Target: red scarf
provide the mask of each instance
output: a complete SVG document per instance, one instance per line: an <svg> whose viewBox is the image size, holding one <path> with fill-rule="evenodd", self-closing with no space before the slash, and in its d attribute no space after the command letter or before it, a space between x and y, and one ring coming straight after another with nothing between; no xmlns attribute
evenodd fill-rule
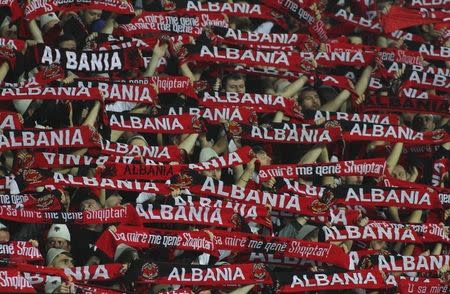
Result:
<svg viewBox="0 0 450 294"><path fill-rule="evenodd" d="M125 14L134 15L134 8L130 3L119 0L110 0L106 3L99 1L89 0L85 0L81 3L74 0L68 0L62 1L62 5L57 2L43 2L39 0L32 0L26 3L24 10L24 15L27 20L31 20L37 17L48 13L62 11L66 12L71 11L77 11L87 9L95 9L109 11L118 14Z"/></svg>
<svg viewBox="0 0 450 294"><path fill-rule="evenodd" d="M337 242L349 240L357 240L364 241L381 240L389 242L421 243L422 243L421 237L412 230L408 229L404 229L393 227L389 227L385 228L374 226L376 227L368 226L363 227L353 226L345 226L344 229L340 230L334 226L332 227L326 227L326 226L322 228L325 234L325 241L330 242Z"/></svg>
<svg viewBox="0 0 450 294"><path fill-rule="evenodd" d="M118 130L136 132L148 133L171 134L200 133L204 131L204 126L200 120L196 116L187 114L177 115L171 115L154 117L150 117L146 115L134 114L127 114L119 112L109 112L110 126L112 130Z"/></svg>
<svg viewBox="0 0 450 294"><path fill-rule="evenodd" d="M41 148L48 148L63 147L74 148L97 147L100 143L100 138L95 129L87 126L81 126L79 127L74 127L62 129L43 131L7 131L0 135L0 151L19 149L26 148L30 149Z"/></svg>
<svg viewBox="0 0 450 294"><path fill-rule="evenodd" d="M385 174L386 163L384 158L379 158L377 159L370 159L345 161L330 163L311 164L297 165L293 164L275 165L261 166L258 176L262 181L266 181L273 177L281 177L289 179L294 179L305 176L319 176L334 175L343 176L358 175L379 177Z"/></svg>
<svg viewBox="0 0 450 294"><path fill-rule="evenodd" d="M53 212L22 209L18 209L11 206L0 206L0 218L13 221L27 223L52 223L56 222L80 224L84 225L89 224L116 223L121 223L121 222L133 224L140 224L139 220L136 214L136 211L133 206L129 205L122 207L117 207L101 209L94 211L72 212Z"/></svg>
<svg viewBox="0 0 450 294"><path fill-rule="evenodd" d="M406 28L413 26L424 24L434 23L438 23L443 21L447 18L448 20L448 14L442 11L433 11L425 9L418 10L405 8L398 6L392 5L387 14L381 15L380 20L381 23L385 32L389 33L399 29Z"/></svg>
<svg viewBox="0 0 450 294"><path fill-rule="evenodd" d="M254 204L270 205L273 210L313 216L328 214L328 211L330 203L323 203L314 197L299 197L296 195L291 195L286 193L276 194L264 191L242 188L235 185L225 186L223 182L214 180L209 177L202 177L200 176L192 183L189 189L192 193L203 196L212 196L245 203Z"/></svg>
<svg viewBox="0 0 450 294"><path fill-rule="evenodd" d="M198 251L216 255L216 249L207 231L183 231L165 230L149 228L132 227L128 226L120 225L115 232L107 230L100 236L96 243L96 246L111 258L113 257L117 246L120 244L125 244L136 249L169 248L180 250Z"/></svg>
<svg viewBox="0 0 450 294"><path fill-rule="evenodd" d="M229 153L223 156L211 159L205 162L186 164L169 165L153 164L155 165L141 164L111 163L105 163L106 168L103 173L107 174L109 177L117 179L138 180L147 180L150 178L155 181L160 181L167 180L174 176L179 174L183 171L190 169L197 171L220 169L245 164L249 162L255 156L250 147L246 146L239 149L235 152Z"/></svg>
<svg viewBox="0 0 450 294"><path fill-rule="evenodd" d="M450 263L450 255L442 255L420 256L410 256L378 255L378 265L376 266L380 271L387 272L436 272L446 265L448 266Z"/></svg>
<svg viewBox="0 0 450 294"><path fill-rule="evenodd" d="M147 283L158 284L195 285L215 286L220 287L228 285L243 285L260 283L265 284L272 284L272 280L268 272L263 264L234 264L211 267L212 266L188 265L176 265L164 263L158 263L148 262L142 266L141 271L140 280Z"/></svg>
<svg viewBox="0 0 450 294"><path fill-rule="evenodd" d="M318 110L316 111L312 111L304 110L303 115L304 117L303 122L313 124L318 120L323 118L327 121L335 120L339 120L355 122L368 123L382 124L389 125L399 125L399 119L397 115L393 114L382 114L360 113L334 112L322 111ZM366 96L366 101L368 99Z"/></svg>
<svg viewBox="0 0 450 294"><path fill-rule="evenodd" d="M49 46L41 45L37 45L32 48L36 62L43 65L49 65L54 63L59 64L65 69L77 72L100 73L106 73L114 71L120 71L133 70L144 66L143 58L140 52L137 48L128 48L116 50L104 51L74 51L54 48Z"/></svg>
<svg viewBox="0 0 450 294"><path fill-rule="evenodd" d="M346 129L342 134L343 139L347 141L366 141L381 140L389 142L401 142L418 145L429 144L441 144L446 142L450 142L450 135L442 129L437 129L433 131L421 132L417 132L406 126L389 126L377 124L353 123L353 125L347 124Z"/></svg>
<svg viewBox="0 0 450 294"><path fill-rule="evenodd" d="M36 293L35 289L31 285L28 280L23 277L20 272L14 269L2 269L0 272L2 279L0 279L0 292L7 293Z"/></svg>
<svg viewBox="0 0 450 294"><path fill-rule="evenodd" d="M148 158L156 160L162 162L179 161L181 158L181 154L180 149L176 145L156 146L143 146L133 145L117 142L113 142L106 140L102 140L100 153L102 154L124 156L138 156L144 158Z"/></svg>
<svg viewBox="0 0 450 294"><path fill-rule="evenodd" d="M249 107L230 107L214 106L212 107L203 108L193 107L177 107L162 108L160 114L177 115L187 114L192 115L199 119L203 119L212 124L218 124L224 121L230 120L242 123L257 123L257 117L256 113L253 108ZM159 111L156 108L155 111Z"/></svg>
<svg viewBox="0 0 450 294"><path fill-rule="evenodd" d="M293 275L290 284L281 286L277 291L277 293L294 293L314 291L321 291L332 290L334 291L359 288L364 289L382 289L386 287L383 275L381 271L371 270L363 270L359 271L352 271L341 273L325 274L327 273L315 273L311 276L306 274L302 275Z"/></svg>
<svg viewBox="0 0 450 294"><path fill-rule="evenodd" d="M341 137L340 130L334 127L328 128L301 127L301 125L285 124L266 124L257 126L257 125L249 126L251 125L240 124L232 121L225 125L226 129L230 136L235 137L239 137L243 139L251 141L280 143L299 144L307 144L323 142L328 142L328 143L337 141ZM288 128L283 128L283 126L288 126Z"/></svg>
<svg viewBox="0 0 450 294"><path fill-rule="evenodd" d="M382 206L388 206L405 207L413 209L440 209L442 206L439 200L438 195L435 191L430 191L426 189L408 189L404 188L400 189L392 188L375 188L366 187L362 188L354 187L350 187L346 188L335 190L336 195L343 197L337 201L346 205L359 205L371 207Z"/></svg>
<svg viewBox="0 0 450 294"><path fill-rule="evenodd" d="M196 52L192 52L188 57L189 61L204 62L235 63L244 64L250 66L268 66L278 68L288 68L286 69L294 70L300 67L304 59L296 52L272 51L258 51L249 49L243 50L228 47L223 49L215 46L211 47L204 45Z"/></svg>
<svg viewBox="0 0 450 294"><path fill-rule="evenodd" d="M301 109L296 100L283 97L284 96L278 96L265 94L243 93L225 92L222 96L218 91L212 94L205 92L202 100L199 101L200 105L207 107L227 106L246 107L244 106L252 107L256 112L267 113L278 111L283 111L286 115L297 118L302 116Z"/></svg>
<svg viewBox="0 0 450 294"><path fill-rule="evenodd" d="M328 243L316 242L294 239L258 235L238 232L213 231L216 249L223 250L229 250L237 252L246 253L252 252L257 253L264 253L271 254L277 257L286 257L306 259L326 262L347 269L349 265L349 256L344 253L343 249L335 245ZM258 263L258 260L253 261Z"/></svg>
<svg viewBox="0 0 450 294"><path fill-rule="evenodd" d="M446 116L450 116L448 99L425 99L415 98L399 97L377 96L373 96L371 97L366 97L365 103L363 107L367 111L395 111L402 112L425 113L423 112Z"/></svg>
<svg viewBox="0 0 450 294"><path fill-rule="evenodd" d="M236 229L239 224L239 216L235 213L233 209L225 208L220 208L197 206L181 206L159 205L156 207L149 203L146 210L140 203L136 207L137 213L143 223L175 223L199 225L213 226Z"/></svg>
<svg viewBox="0 0 450 294"><path fill-rule="evenodd" d="M400 276L396 278L397 282L397 291L401 294L417 293L419 292L429 294L447 294L450 289L449 283L437 278L423 278L413 277L415 278Z"/></svg>
<svg viewBox="0 0 450 294"><path fill-rule="evenodd" d="M19 241L12 241L12 242L0 244L0 256L9 258L9 260L16 262L42 262L43 258L38 248L34 247L31 242Z"/></svg>
<svg viewBox="0 0 450 294"><path fill-rule="evenodd" d="M10 112L0 111L0 128L5 129L10 129L14 130L14 129L18 130L22 129L23 125L22 127L23 120L22 116L16 112Z"/></svg>

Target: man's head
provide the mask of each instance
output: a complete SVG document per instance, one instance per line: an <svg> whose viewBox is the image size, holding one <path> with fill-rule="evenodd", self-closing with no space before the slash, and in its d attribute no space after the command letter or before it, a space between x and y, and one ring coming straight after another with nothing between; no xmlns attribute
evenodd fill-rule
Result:
<svg viewBox="0 0 450 294"><path fill-rule="evenodd" d="M80 15L85 25L90 26L92 23L100 18L102 14L102 10L94 9L85 9L87 10L82 10L80 13Z"/></svg>
<svg viewBox="0 0 450 294"><path fill-rule="evenodd" d="M47 253L46 259L48 267L59 268L61 269L73 267L73 259L70 253L69 252L62 249L51 248Z"/></svg>
<svg viewBox="0 0 450 294"><path fill-rule="evenodd" d="M201 150L199 157L199 162L205 162L218 157L218 155L213 149L209 147L206 147ZM220 168L217 169L209 170L202 171L202 174L208 177L211 177L217 180L220 180L221 176L221 172L222 172Z"/></svg>
<svg viewBox="0 0 450 294"><path fill-rule="evenodd" d="M60 35L56 41L56 42L59 48L69 50L73 50L77 49L77 42L74 36L70 34L62 34L61 37Z"/></svg>
<svg viewBox="0 0 450 294"><path fill-rule="evenodd" d="M395 166L391 173L392 177L393 177L400 180L406 181L407 179L407 174L405 168L401 165L399 164Z"/></svg>
<svg viewBox="0 0 450 294"><path fill-rule="evenodd" d="M321 103L320 98L318 92L314 89L309 87L302 90L299 95L299 102L303 110L319 110L321 106Z"/></svg>
<svg viewBox="0 0 450 294"><path fill-rule="evenodd" d="M93 197L90 197L85 199L80 202L80 210L83 211L93 211L98 210L102 208L98 200Z"/></svg>
<svg viewBox="0 0 450 294"><path fill-rule="evenodd" d="M49 232L48 232L46 244L46 249L48 250L51 248L62 249L70 252L71 248L70 242L71 240L70 231L69 233L68 227L64 224L53 224L50 228Z"/></svg>
<svg viewBox="0 0 450 294"><path fill-rule="evenodd" d="M134 145L143 147L148 146L148 144L146 140L143 136L140 135L136 135L129 138L127 143L131 145Z"/></svg>
<svg viewBox="0 0 450 294"><path fill-rule="evenodd" d="M436 119L434 115L430 114L419 114L414 118L413 122L413 126L416 130L421 132L428 131L433 131L436 127Z"/></svg>
<svg viewBox="0 0 450 294"><path fill-rule="evenodd" d="M245 81L245 77L241 74L237 73L234 73L224 77L223 82L223 87L226 92L245 93L246 91Z"/></svg>
<svg viewBox="0 0 450 294"><path fill-rule="evenodd" d="M263 148L264 147L258 146L253 146L252 149L261 165L262 166L266 166L271 164L272 163L272 159Z"/></svg>

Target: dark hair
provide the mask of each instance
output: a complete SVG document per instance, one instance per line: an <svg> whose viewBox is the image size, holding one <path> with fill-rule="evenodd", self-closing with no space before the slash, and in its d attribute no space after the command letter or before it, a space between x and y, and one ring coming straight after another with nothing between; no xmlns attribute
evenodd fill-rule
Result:
<svg viewBox="0 0 450 294"><path fill-rule="evenodd" d="M246 78L243 74L237 73L232 73L223 77L223 79L222 84L225 85L230 80L241 80L241 79L245 81L246 79Z"/></svg>

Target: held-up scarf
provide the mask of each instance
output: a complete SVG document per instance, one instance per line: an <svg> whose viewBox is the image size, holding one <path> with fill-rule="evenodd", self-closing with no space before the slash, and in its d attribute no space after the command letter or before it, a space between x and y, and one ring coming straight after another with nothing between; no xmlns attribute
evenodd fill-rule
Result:
<svg viewBox="0 0 450 294"><path fill-rule="evenodd" d="M332 290L334 291L359 288L362 289L381 289L386 288L383 272L375 270L362 270L360 271L352 271L341 273L332 273L334 274L321 273L303 274L305 275L292 274L291 278L283 285L277 289L276 293L295 293L313 291L321 291ZM283 276L283 280L287 278Z"/></svg>
<svg viewBox="0 0 450 294"><path fill-rule="evenodd" d="M390 255L386 256L382 255L378 255L378 264L373 267L381 271L386 272L436 272L445 266L450 266L450 255L442 255L420 256L399 256Z"/></svg>
<svg viewBox="0 0 450 294"><path fill-rule="evenodd" d="M382 206L388 206L405 207L413 209L441 209L442 207L436 191L418 188L412 189L404 188L400 188L361 187L350 187L341 187L334 189L331 193L337 197L339 197L336 202L348 205L359 205L371 207Z"/></svg>
<svg viewBox="0 0 450 294"><path fill-rule="evenodd" d="M376 159L370 159L345 161L329 163L311 164L297 165L293 164L275 165L261 166L258 175L261 181L266 181L273 177L281 177L289 179L295 179L304 176L313 176L315 175L320 176L333 175L344 176L357 175L378 177L385 174L386 162L384 158L378 158Z"/></svg>
<svg viewBox="0 0 450 294"><path fill-rule="evenodd" d="M218 92L211 93L205 92L203 98L199 102L199 104L209 108L211 107L224 106L231 106L242 107L246 106L251 107L257 112L270 113L277 111L282 111L289 116L298 118L302 116L301 108L295 99L290 99L285 97L266 94L243 93L227 92L223 93L222 95Z"/></svg>
<svg viewBox="0 0 450 294"><path fill-rule="evenodd" d="M322 216L317 216L310 219L314 222L325 224L338 225L336 226L345 225L357 225L358 221L360 217L361 213L359 210L344 208L346 209L338 208L339 209L334 208L330 208L329 212L330 216L329 218L326 218Z"/></svg>
<svg viewBox="0 0 450 294"><path fill-rule="evenodd" d="M395 111L402 112L425 113L423 112L446 116L450 116L450 112L449 103L448 99L423 99L417 98L399 97L377 96L371 96L367 97L363 106L364 110L369 111Z"/></svg>
<svg viewBox="0 0 450 294"><path fill-rule="evenodd" d="M406 43L410 49L417 51L422 55L424 59L429 60L438 60L447 61L450 57L450 47L440 46L436 46L431 44L406 41Z"/></svg>
<svg viewBox="0 0 450 294"><path fill-rule="evenodd" d="M399 294L420 293L418 292L429 294L447 294L450 289L450 286L444 281L440 279L436 278L427 278L413 277L415 278L409 277L400 276L396 277L397 283L397 290Z"/></svg>
<svg viewBox="0 0 450 294"><path fill-rule="evenodd" d="M252 107L229 107L215 106L213 107L202 108L194 107L169 107L155 108L156 115L160 114L177 115L187 114L192 115L205 120L211 124L218 124L222 122L230 120L242 123L248 123L252 124L257 123L257 117L256 113Z"/></svg>
<svg viewBox="0 0 450 294"><path fill-rule="evenodd" d="M441 144L446 142L450 142L450 136L444 129L437 129L433 131L417 132L410 128L405 126L389 126L377 124L359 123L353 123L341 121L338 123L343 126L342 138L347 141L366 141L381 140L389 142L401 142L418 145L437 144Z"/></svg>
<svg viewBox="0 0 450 294"><path fill-rule="evenodd" d="M30 0L32 1L28 1L25 7L24 12L25 19L31 20L37 17L48 13L62 11L66 12L71 11L77 11L87 9L96 9L100 10L109 11L118 14L123 14L134 15L134 9L132 4L127 1L115 0L102 1L88 0L84 0L80 2L76 0L51 1Z"/></svg>
<svg viewBox="0 0 450 294"><path fill-rule="evenodd" d="M201 201L200 200L208 198L204 197L198 197L199 201L192 201L186 202L180 201L174 205L178 206L205 207L224 209L222 208L231 209L236 213L242 217L245 222L253 222L262 225L272 231L271 210L269 206L259 205L249 205L244 203L224 201L220 200L213 200L209 201L209 204L205 205L205 200ZM238 226L240 226L244 223L235 216L235 220L233 221L238 229L243 228ZM226 204L221 204L224 202Z"/></svg>
<svg viewBox="0 0 450 294"><path fill-rule="evenodd" d="M65 175L58 173L54 173L53 178L46 179L41 182L37 182L29 186L31 188L36 186L45 185L49 187L58 187L62 188L66 186L79 187L87 187L100 189L104 189L126 191L143 192L154 193L158 195L169 195L171 191L168 185L159 183L122 180L81 176Z"/></svg>
<svg viewBox="0 0 450 294"><path fill-rule="evenodd" d="M130 84L149 87L150 88L152 84L156 85L159 94L177 94L182 93L191 97L198 97L189 78L184 76L154 76L152 77L135 79L121 80L114 80L101 78L77 79L79 86L87 83L92 82L92 85L96 85L101 89L109 89L110 86L105 85L107 84L116 85L120 83L123 84Z"/></svg>
<svg viewBox="0 0 450 294"><path fill-rule="evenodd" d="M56 168L68 167L81 166L87 166L92 167L104 165L107 163L123 163L130 164L136 161L140 161L141 158L136 156L114 156L116 155L94 157L85 155L83 156L71 154L56 153L46 152L33 152L28 167L33 168L49 169ZM147 160L152 164L158 164L154 161L148 159L144 161L147 165Z"/></svg>
<svg viewBox="0 0 450 294"><path fill-rule="evenodd" d="M334 142L341 138L341 134L339 128L332 127L328 128L303 127L300 125L297 126L292 124L277 124L275 123L256 126L251 126L231 121L224 125L230 137L236 137L251 141L296 144L304 144Z"/></svg>
<svg viewBox="0 0 450 294"><path fill-rule="evenodd" d="M441 225L432 223L418 224L406 224L392 223L384 221L370 221L367 226L375 227L392 228L401 228L410 229L417 233L420 236L422 243L445 243L450 244L450 237L446 235L445 231L445 227Z"/></svg>
<svg viewBox="0 0 450 294"><path fill-rule="evenodd" d="M156 104L158 100L157 93L154 87L154 84L142 85L133 84L117 83L111 84L98 81L82 80L78 80L78 87L85 87L91 89L95 89L96 86L101 93L103 97L106 102L114 102L118 101L125 102L131 102L148 104L152 105Z"/></svg>
<svg viewBox="0 0 450 294"><path fill-rule="evenodd" d="M199 14L186 15L184 12L183 15L177 15L172 12L144 12L129 23L120 25L113 33L130 37L141 34L156 33L166 33L175 35L186 34L190 36L197 37L201 35L204 27L217 26L227 28L229 25L228 20L224 15L219 13Z"/></svg>
<svg viewBox="0 0 450 294"><path fill-rule="evenodd" d="M67 268L63 269L32 265L20 263L11 263L10 261L9 266L14 269L20 271L24 277L35 289L43 291L46 283L53 283L58 284L70 279L76 282L99 281L108 281L115 280L124 276L126 269L123 264L106 264L86 266ZM92 291L91 293L116 293L107 291L96 292Z"/></svg>
<svg viewBox="0 0 450 294"><path fill-rule="evenodd" d="M188 56L189 61L204 62L237 63L252 66L265 66L295 70L301 67L304 60L298 52L272 51L258 51L250 49L241 50L229 47L225 48L221 48L214 46L203 45L198 51L192 51Z"/></svg>
<svg viewBox="0 0 450 294"><path fill-rule="evenodd" d="M395 31L395 30L423 24L437 23L449 20L449 14L444 11L436 11L425 9L418 10L414 9L410 9L394 5L390 7L390 8L387 14L380 15L380 22L385 32L388 33Z"/></svg>
<svg viewBox="0 0 450 294"><path fill-rule="evenodd" d="M214 27L213 31L216 36L218 41L222 43L234 45L245 45L251 48L257 48L263 46L294 46L298 47L302 46L304 42L308 40L308 35L302 34L291 34L263 33L249 32L238 30L234 30L230 28L226 28Z"/></svg>
<svg viewBox="0 0 450 294"><path fill-rule="evenodd" d="M205 131L204 125L196 116L188 114L160 116L156 117L149 117L148 115L134 114L127 114L119 112L108 112L110 120L110 126L112 130L118 130L136 132L145 133L168 134L201 133Z"/></svg>
<svg viewBox="0 0 450 294"><path fill-rule="evenodd" d="M0 244L0 257L4 258L6 257L10 260L16 262L32 262L43 261L43 258L38 248L33 246L31 242L19 241L12 241L12 242Z"/></svg>
<svg viewBox="0 0 450 294"><path fill-rule="evenodd" d="M212 266L192 265L175 265L172 263L146 262L141 269L139 280L148 283L157 284L196 285L215 286L222 287L228 285L239 285L256 284L260 283L265 284L271 284L272 280L264 265L259 263L239 264L234 264L211 267Z"/></svg>
<svg viewBox="0 0 450 294"><path fill-rule="evenodd" d="M433 89L449 93L450 91L450 77L444 76L437 74L433 74L426 72L412 71L409 77L405 77L405 82L401 85L404 87L410 87L422 89Z"/></svg>
<svg viewBox="0 0 450 294"><path fill-rule="evenodd" d="M0 129L7 129L18 130L22 129L23 118L20 114L16 112L12 112L0 111Z"/></svg>
<svg viewBox="0 0 450 294"><path fill-rule="evenodd" d="M440 186L441 183L445 175L449 170L450 163L449 158L442 158L434 161L433 166L432 182L432 186Z"/></svg>
<svg viewBox="0 0 450 294"><path fill-rule="evenodd" d="M54 212L23 209L18 209L14 207L4 205L6 206L0 206L0 219L4 219L18 222L31 223L57 223L90 224L113 223L120 223L141 224L133 206L129 205L122 207L117 207L101 209L93 211L73 212L60 212L56 211Z"/></svg>
<svg viewBox="0 0 450 294"><path fill-rule="evenodd" d="M102 111L100 112L102 120L105 125L109 123L104 108L102 93L97 88L77 87L37 87L23 86L25 87L9 88L4 88L0 89L0 101L19 100L23 99L50 100L84 101L94 100L101 102ZM54 78L48 77L48 74L52 75L54 73L48 73L50 66L43 70L43 74L47 71L46 78L49 78L48 82L59 77L59 73L56 71ZM40 78L36 76L36 81L42 82L46 83Z"/></svg>
<svg viewBox="0 0 450 294"><path fill-rule="evenodd" d="M0 275L3 279L0 279L0 292L5 293L37 293L33 287L28 280L23 277L21 273L15 269L0 269Z"/></svg>
<svg viewBox="0 0 450 294"><path fill-rule="evenodd" d="M346 226L340 230L334 226L330 227L323 226L322 229L325 234L325 241L330 242L342 241L351 240L370 241L375 240L381 240L389 242L421 243L422 243L421 237L411 229L405 229L394 227L365 226L364 227L354 226Z"/></svg>
<svg viewBox="0 0 450 294"><path fill-rule="evenodd" d="M298 197L298 195L291 195L287 193L276 194L264 191L242 188L235 185L225 186L224 182L215 180L209 177L205 177L200 175L196 175L195 179L191 176L186 174L179 178L185 182L190 183L189 191L197 195L204 196L212 196L232 201L236 201L245 203L254 204L270 205L274 211L281 211L312 216L323 215L327 215L330 203L324 203L315 197ZM187 180L186 178L191 178Z"/></svg>
<svg viewBox="0 0 450 294"><path fill-rule="evenodd" d="M229 250L242 253L271 254L275 257L287 257L305 259L326 262L343 268L348 269L349 265L349 256L344 253L343 249L335 245L328 243L308 241L296 239L285 238L265 236L246 233L219 231L213 231L215 248L219 250ZM258 262L257 258L254 262Z"/></svg>
<svg viewBox="0 0 450 294"><path fill-rule="evenodd" d="M62 147L75 148L96 147L100 146L100 136L95 129L87 126L81 126L79 127L74 127L62 129L43 131L6 131L0 134L0 151L19 149L26 148L30 149L41 148L49 148Z"/></svg>
<svg viewBox="0 0 450 294"><path fill-rule="evenodd" d="M380 23L378 22L354 15L354 14L343 9L341 9L336 12L337 13L330 15L335 19L345 23L361 29L372 33L379 34L384 33ZM422 36L408 32L400 30L395 30L386 34L390 38L401 39L418 42L425 42Z"/></svg>
<svg viewBox="0 0 450 294"><path fill-rule="evenodd" d="M280 12L292 14L291 15L298 21L307 23L307 28L314 38L321 42L327 42L328 38L324 22L316 18L313 14L311 10L305 7L301 7L300 4L304 4L299 2L272 0L263 0L262 3Z"/></svg>
<svg viewBox="0 0 450 294"><path fill-rule="evenodd" d="M140 156L138 157L153 159L162 162L179 161L181 158L181 154L180 150L177 145L157 146L144 146L132 145L118 142L114 142L106 140L101 140L101 146L100 153L108 155L129 156Z"/></svg>
<svg viewBox="0 0 450 294"><path fill-rule="evenodd" d="M392 187L408 187L408 188L424 190L430 189L430 186L425 185L413 182L405 181L394 178L390 176L385 176L380 184L383 186ZM433 190L437 192L439 199L441 203L444 207L448 207L450 204L450 190L447 188L438 187L436 186L437 187L432 187Z"/></svg>
<svg viewBox="0 0 450 294"><path fill-rule="evenodd" d="M202 17L208 19L215 15L225 15L228 17L232 16L256 18L257 19L263 19L273 21L285 29L289 28L283 16L266 6L258 4L249 4L244 2L232 3L209 2L191 1L187 1L185 5L179 6L176 12L181 14L196 15L207 15ZM207 26L219 26L214 22L209 22Z"/></svg>
<svg viewBox="0 0 450 294"><path fill-rule="evenodd" d="M255 156L250 147L246 146L235 151L219 157L211 159L205 162L193 163L189 164L165 165L156 164L152 165L146 164L132 164L107 162L104 164L106 168L101 174L105 174L112 178L118 179L137 180L149 180L158 181L167 180L174 176L179 174L187 169L191 169L199 172L207 170L220 169L245 164L249 162Z"/></svg>
<svg viewBox="0 0 450 294"><path fill-rule="evenodd" d="M25 48L25 41L20 39L1 38L0 39L0 47L6 47L11 48L17 51L23 51Z"/></svg>
<svg viewBox="0 0 450 294"><path fill-rule="evenodd" d="M56 64L52 64L47 66L41 66L37 69L40 70L33 76L27 80L19 82L11 83L6 83L8 82L3 83L4 87L13 88L17 88L40 87L45 86L49 84L54 81L65 78L65 74L63 69L60 65Z"/></svg>
<svg viewBox="0 0 450 294"><path fill-rule="evenodd" d="M124 244L137 249L168 248L180 250L197 251L216 255L217 252L211 239L212 235L208 234L208 231L185 231L165 230L131 226L120 225L115 232L107 230L100 236L96 243L96 246L111 258L113 257L117 246L120 244Z"/></svg>
<svg viewBox="0 0 450 294"><path fill-rule="evenodd" d="M44 65L49 65L54 63L59 64L67 70L79 72L98 73L106 73L114 71L119 71L134 70L144 66L143 58L140 52L137 48L128 48L116 50L104 51L74 51L54 48L44 45L38 45L33 47L34 58L37 63Z"/></svg>
<svg viewBox="0 0 450 294"><path fill-rule="evenodd" d="M148 204L147 209L146 210L142 204L136 204L136 211L140 219L144 223L174 223L213 226L222 227L226 228L237 229L240 224L240 218L238 214L233 211L235 210L228 208L221 208L197 206L181 206L159 205Z"/></svg>
<svg viewBox="0 0 450 294"><path fill-rule="evenodd" d="M399 125L399 119L397 115L391 114L381 114L359 113L335 112L322 111L318 110L317 111L309 110L303 110L303 122L311 124L320 119L325 119L326 121L335 120L352 121L354 122L371 123L390 125Z"/></svg>

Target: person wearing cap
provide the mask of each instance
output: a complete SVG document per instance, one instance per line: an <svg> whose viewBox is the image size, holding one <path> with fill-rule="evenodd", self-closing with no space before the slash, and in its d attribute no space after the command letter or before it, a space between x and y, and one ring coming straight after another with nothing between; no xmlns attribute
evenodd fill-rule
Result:
<svg viewBox="0 0 450 294"><path fill-rule="evenodd" d="M47 251L51 248L61 249L65 250L68 252L72 251L71 250L71 238L69 230L66 224L53 224L50 228L50 229L47 235L46 248Z"/></svg>
<svg viewBox="0 0 450 294"><path fill-rule="evenodd" d="M214 149L210 147L206 147L201 150L201 151L199 155L199 162L205 162L218 157L218 155L214 150ZM221 178L222 170L219 168L215 169L202 171L202 174L208 177L212 177L213 179L220 180Z"/></svg>
<svg viewBox="0 0 450 294"><path fill-rule="evenodd" d="M51 249L47 252L46 261L48 267L62 269L74 267L73 263L73 259L70 253L63 249L53 248L49 248ZM74 290L74 284L71 282L62 282L61 277L49 276L45 284L45 293L75 293L71 290Z"/></svg>
<svg viewBox="0 0 450 294"><path fill-rule="evenodd" d="M48 267L59 268L61 269L73 267L73 259L70 253L66 250L58 248L50 248L47 253L46 258L46 262Z"/></svg>

